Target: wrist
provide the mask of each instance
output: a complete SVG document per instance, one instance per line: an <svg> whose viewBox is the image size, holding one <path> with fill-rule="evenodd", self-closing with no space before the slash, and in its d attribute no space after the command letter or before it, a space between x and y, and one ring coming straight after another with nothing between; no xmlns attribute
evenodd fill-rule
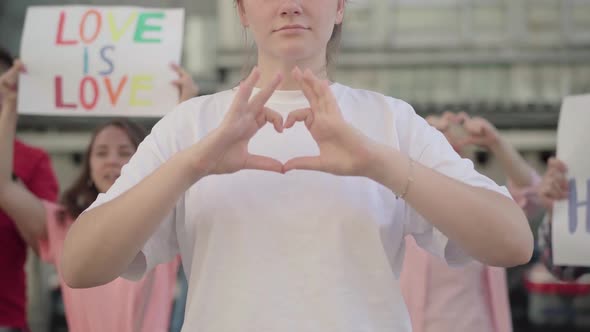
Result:
<svg viewBox="0 0 590 332"><path fill-rule="evenodd" d="M18 119L18 114L16 111L16 103L12 102L13 101L2 100L0 111L0 118L6 118L16 123L17 117Z"/></svg>
<svg viewBox="0 0 590 332"><path fill-rule="evenodd" d="M498 134L497 134L488 142L487 146L488 150L494 154L498 154L499 153L503 150L506 144L505 140Z"/></svg>
<svg viewBox="0 0 590 332"><path fill-rule="evenodd" d="M212 174L213 171L218 160L222 159L222 155L225 151L222 131L216 128L197 143L185 150L187 164L190 169L190 171L197 180Z"/></svg>
<svg viewBox="0 0 590 332"><path fill-rule="evenodd" d="M12 97L2 98L1 108L3 112L6 111L12 111L16 114L15 110L17 106L17 99Z"/></svg>
<svg viewBox="0 0 590 332"><path fill-rule="evenodd" d="M2 196L1 194L4 189L12 182L11 178L6 176L0 176L0 196Z"/></svg>
<svg viewBox="0 0 590 332"><path fill-rule="evenodd" d="M406 156L399 151L391 147L383 145L378 145L375 150L371 163L366 176L371 179L387 187L396 193L402 194L407 181L410 158Z"/></svg>
<svg viewBox="0 0 590 332"><path fill-rule="evenodd" d="M14 188L18 185L10 176L2 176L0 179L0 201L5 201L7 196L8 197L14 192Z"/></svg>
<svg viewBox="0 0 590 332"><path fill-rule="evenodd" d="M183 150L176 155L176 158L183 176L191 185L203 178L211 174L211 170L215 167L212 161L216 160L212 154L216 152L215 143L219 135L217 129L215 129L196 143ZM221 151L218 148L217 151Z"/></svg>
<svg viewBox="0 0 590 332"><path fill-rule="evenodd" d="M182 176L186 181L192 185L201 179L209 175L209 168L204 157L197 144L188 148L179 153L176 157L181 171Z"/></svg>

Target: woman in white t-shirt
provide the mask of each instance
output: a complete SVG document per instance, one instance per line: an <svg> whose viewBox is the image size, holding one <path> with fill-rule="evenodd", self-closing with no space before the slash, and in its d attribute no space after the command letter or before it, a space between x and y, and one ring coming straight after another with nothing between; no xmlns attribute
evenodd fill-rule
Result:
<svg viewBox="0 0 590 332"><path fill-rule="evenodd" d="M403 256L405 234L412 234L420 246L456 265L474 258L490 265L509 266L528 262L534 242L524 215L503 187L474 171L471 161L459 158L440 132L430 126L405 102L370 91L357 90L326 80L327 51L339 37L345 4L344 0L239 0L236 5L243 25L252 31L258 47L258 65L238 88L188 100L160 121L142 143L114 185L77 219L66 239L63 257L63 277L71 287L90 287L108 282L120 275L135 279L180 252L189 283L184 331L411 331L410 320L399 289L398 278Z"/></svg>

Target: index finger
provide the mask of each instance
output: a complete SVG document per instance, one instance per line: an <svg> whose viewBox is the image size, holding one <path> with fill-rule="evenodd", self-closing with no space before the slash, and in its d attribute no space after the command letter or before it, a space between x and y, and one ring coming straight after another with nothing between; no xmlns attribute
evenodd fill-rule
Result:
<svg viewBox="0 0 590 332"><path fill-rule="evenodd" d="M456 114L450 111L445 111L440 118L440 119L445 121L448 123L459 123L463 120L460 116L459 114Z"/></svg>
<svg viewBox="0 0 590 332"><path fill-rule="evenodd" d="M463 128L469 133L473 135L482 135L484 130L480 123L474 119L468 118L463 124Z"/></svg>
<svg viewBox="0 0 590 332"><path fill-rule="evenodd" d="M549 159L548 163L548 167L552 169L555 169L563 173L567 172L567 165L562 161L556 158L553 157Z"/></svg>
<svg viewBox="0 0 590 332"><path fill-rule="evenodd" d="M282 76L278 73L273 80L264 88L253 97L250 103L251 107L252 107L256 110L260 110L266 103L270 98L282 80Z"/></svg>
<svg viewBox="0 0 590 332"><path fill-rule="evenodd" d="M446 132L449 129L451 121L450 121L448 116L446 117L443 115L442 117L438 117L434 123L434 127L438 130L442 132Z"/></svg>
<svg viewBox="0 0 590 332"><path fill-rule="evenodd" d="M331 88L330 89L330 84L328 80L322 80L320 84L322 90L327 104L329 106L328 110L331 111L337 110L339 106L335 96L334 95Z"/></svg>
<svg viewBox="0 0 590 332"><path fill-rule="evenodd" d="M312 110L313 110L317 109L318 105L317 107L318 102L317 97L313 91L312 87L304 80L303 76L303 72L297 67L295 67L292 73L293 73L293 77L295 78L298 83L301 90L306 98L308 100Z"/></svg>
<svg viewBox="0 0 590 332"><path fill-rule="evenodd" d="M183 73L184 73L184 71L181 66L176 63L172 62L171 61L170 66L174 71L180 75Z"/></svg>
<svg viewBox="0 0 590 332"><path fill-rule="evenodd" d="M254 67L248 77L244 81L240 82L239 88L236 97L235 101L240 103L247 104L249 100L255 85L258 81L260 77L260 73L257 67Z"/></svg>
<svg viewBox="0 0 590 332"><path fill-rule="evenodd" d="M471 118L466 112L462 111L462 112L457 113L454 118L457 123L463 123L471 119Z"/></svg>

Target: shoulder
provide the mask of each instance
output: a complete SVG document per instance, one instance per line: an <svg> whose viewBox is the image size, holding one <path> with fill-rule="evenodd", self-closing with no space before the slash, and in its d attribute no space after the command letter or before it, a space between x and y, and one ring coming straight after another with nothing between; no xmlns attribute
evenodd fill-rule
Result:
<svg viewBox="0 0 590 332"><path fill-rule="evenodd" d="M340 96L343 104L353 105L354 109L358 110L359 117L366 117L370 119L365 121L377 122L381 121L385 122L377 125L386 127L397 142L399 149L415 159L419 159L422 155L427 147L440 144L445 145L441 150L447 152L447 147L448 143L443 134L429 125L423 117L419 115L409 103L404 100L373 91L353 88L342 86Z"/></svg>
<svg viewBox="0 0 590 332"><path fill-rule="evenodd" d="M151 158L153 153L161 162L167 159L176 152L180 151L197 142L218 126L222 120L226 112L235 92L231 90L226 90L214 94L201 96L192 98L177 105L173 110L169 112L154 125L150 133L138 148L138 152L134 156L135 159L146 157ZM151 151L151 154L143 154L142 151Z"/></svg>
<svg viewBox="0 0 590 332"><path fill-rule="evenodd" d="M163 117L153 128L157 130L168 129L172 127L177 130L188 127L192 130L191 126L200 126L212 124L216 125L224 115L235 94L234 88L213 94L200 96L192 98L179 104L170 112Z"/></svg>
<svg viewBox="0 0 590 332"><path fill-rule="evenodd" d="M36 162L44 159L49 160L49 156L47 152L41 148L30 145L23 142L15 138L14 148L15 158L16 156L27 159L28 162L34 161Z"/></svg>
<svg viewBox="0 0 590 332"><path fill-rule="evenodd" d="M334 92L337 99L340 105L346 107L352 107L363 112L365 115L368 111L374 115L380 115L389 117L393 117L395 123L398 124L411 120L417 115L413 108L410 104L403 100L374 91L354 88L337 83L335 83Z"/></svg>
<svg viewBox="0 0 590 332"><path fill-rule="evenodd" d="M414 131L417 127L421 127L423 120L409 103L403 100L374 91L362 89L356 89L336 83L337 85L334 89L335 95L342 110L346 113L356 114L355 122L369 122L377 126L383 126L400 136L404 136Z"/></svg>
<svg viewBox="0 0 590 332"><path fill-rule="evenodd" d="M19 140L15 140L13 155L14 153L13 171L28 188L37 194L41 191L45 192L48 188L53 194L46 198L57 196L57 180L51 164L51 160L49 154L43 149L29 145Z"/></svg>
<svg viewBox="0 0 590 332"><path fill-rule="evenodd" d="M170 113L185 113L182 115L192 114L200 112L206 112L212 108L224 105L232 101L236 91L235 89L230 89L222 91L213 94L198 96L185 101L177 105L177 107Z"/></svg>

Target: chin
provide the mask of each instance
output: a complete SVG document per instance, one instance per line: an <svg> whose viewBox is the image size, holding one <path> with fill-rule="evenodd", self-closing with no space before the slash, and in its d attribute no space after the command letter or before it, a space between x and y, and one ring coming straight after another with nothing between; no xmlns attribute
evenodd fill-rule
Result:
<svg viewBox="0 0 590 332"><path fill-rule="evenodd" d="M110 183L101 183L96 186L99 193L106 193L114 183L112 183L108 182Z"/></svg>
<svg viewBox="0 0 590 332"><path fill-rule="evenodd" d="M294 62L297 62L312 57L312 53L305 47L297 45L289 45L282 48L277 52L279 58Z"/></svg>
<svg viewBox="0 0 590 332"><path fill-rule="evenodd" d="M293 38L286 37L274 41L275 43L271 49L269 49L270 53L276 57L282 59L302 59L310 57L317 48L316 48L311 45L315 44L308 38L295 37Z"/></svg>

